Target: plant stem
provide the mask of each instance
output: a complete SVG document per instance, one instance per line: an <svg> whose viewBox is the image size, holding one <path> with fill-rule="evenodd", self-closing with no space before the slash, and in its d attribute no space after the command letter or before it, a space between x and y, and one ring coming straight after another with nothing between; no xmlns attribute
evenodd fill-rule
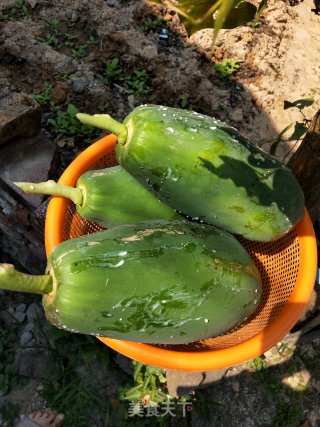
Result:
<svg viewBox="0 0 320 427"><path fill-rule="evenodd" d="M23 273L17 271L13 265L9 264L0 264L0 288L2 289L21 292L36 293L41 295L50 293L52 291L53 287L52 277L49 275L30 275Z"/></svg>
<svg viewBox="0 0 320 427"><path fill-rule="evenodd" d="M70 186L59 184L52 180L38 183L20 182L13 183L20 188L26 193L31 194L40 194L53 195L65 197L73 201L77 205L81 205L83 201L83 193L79 188L75 188Z"/></svg>
<svg viewBox="0 0 320 427"><path fill-rule="evenodd" d="M128 131L125 125L113 119L110 115L106 114L101 114L91 115L80 113L79 112L76 116L83 124L95 127L112 132L114 134L118 137L118 141L121 145L126 143Z"/></svg>

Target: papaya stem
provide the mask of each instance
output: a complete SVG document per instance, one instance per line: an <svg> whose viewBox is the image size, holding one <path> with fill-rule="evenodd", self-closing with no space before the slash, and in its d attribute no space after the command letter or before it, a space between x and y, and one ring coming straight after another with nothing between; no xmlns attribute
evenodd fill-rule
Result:
<svg viewBox="0 0 320 427"><path fill-rule="evenodd" d="M13 291L33 293L41 294L41 295L50 293L53 288L53 281L51 275L31 275L23 273L17 271L13 265L9 264L2 263L0 266L0 288L3 289Z"/></svg>
<svg viewBox="0 0 320 427"><path fill-rule="evenodd" d="M53 195L65 197L71 200L77 205L81 205L83 201L83 193L79 188L75 188L70 186L59 184L52 180L38 183L20 182L13 182L26 193L31 194L40 194Z"/></svg>
<svg viewBox="0 0 320 427"><path fill-rule="evenodd" d="M121 144L125 144L127 139L127 133L128 135L127 127L123 124L113 119L110 115L106 114L99 114L93 115L78 113L76 116L82 123L90 126L95 127L112 132L114 134L118 137L118 142Z"/></svg>

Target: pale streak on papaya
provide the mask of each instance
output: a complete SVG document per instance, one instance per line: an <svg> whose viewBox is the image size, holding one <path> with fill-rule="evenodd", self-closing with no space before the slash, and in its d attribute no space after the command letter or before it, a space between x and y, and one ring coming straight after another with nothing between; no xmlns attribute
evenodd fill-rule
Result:
<svg viewBox="0 0 320 427"><path fill-rule="evenodd" d="M163 230L159 228L160 229L147 229L137 232L137 234L135 235L130 236L122 238L121 240L125 242L134 241L138 241L157 232L160 232L160 234ZM178 230L174 230L176 231L166 231L166 234L171 235L183 235L184 233Z"/></svg>

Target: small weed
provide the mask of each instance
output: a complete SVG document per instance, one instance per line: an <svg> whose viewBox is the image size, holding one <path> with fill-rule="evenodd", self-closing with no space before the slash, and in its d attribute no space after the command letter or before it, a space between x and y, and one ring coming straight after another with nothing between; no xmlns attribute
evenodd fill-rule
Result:
<svg viewBox="0 0 320 427"><path fill-rule="evenodd" d="M17 0L13 6L11 7L7 7L6 9L6 13L0 14L0 21L8 21L14 19L29 19L31 15L30 13L30 9L29 7L24 0Z"/></svg>
<svg viewBox="0 0 320 427"><path fill-rule="evenodd" d="M76 46L77 36L68 33L64 35L64 40L63 44L68 47L73 48Z"/></svg>
<svg viewBox="0 0 320 427"><path fill-rule="evenodd" d="M17 0L15 4L13 9L16 16L21 17L24 19L29 19L30 17L30 12L28 7L25 1L23 0Z"/></svg>
<svg viewBox="0 0 320 427"><path fill-rule="evenodd" d="M62 34L60 30L60 20L56 18L52 18L52 19L45 22L49 32L45 37L39 38L39 41L46 43L52 47L56 49L58 49L61 45L61 40Z"/></svg>
<svg viewBox="0 0 320 427"><path fill-rule="evenodd" d="M93 45L97 45L99 41L98 37L92 36L92 34L86 42L87 47Z"/></svg>
<svg viewBox="0 0 320 427"><path fill-rule="evenodd" d="M105 67L103 71L101 80L105 84L109 84L113 82L122 82L126 87L129 93L142 96L149 94L151 90L148 85L149 75L145 69L135 69L131 74L124 76L124 71L118 58L114 58L105 63Z"/></svg>
<svg viewBox="0 0 320 427"><path fill-rule="evenodd" d="M61 22L60 20L56 18L52 18L52 19L46 21L46 24L50 32L54 34L59 35L61 34L60 27Z"/></svg>
<svg viewBox="0 0 320 427"><path fill-rule="evenodd" d="M167 399L168 395L162 390L162 386L166 381L165 374L162 369L143 364L139 362L134 361L134 372L133 379L136 384L132 387L127 387L122 389L120 396L121 400L128 400L132 402L141 402L144 407L157 404Z"/></svg>
<svg viewBox="0 0 320 427"><path fill-rule="evenodd" d="M241 62L231 58L225 58L223 61L213 66L219 77L219 78L223 79L225 78L229 78L235 74L238 70L240 67Z"/></svg>
<svg viewBox="0 0 320 427"><path fill-rule="evenodd" d="M62 110L60 106L56 105L52 99L51 94L53 87L50 83L46 82L42 92L32 94L32 97L36 100L43 106L48 108L50 116L47 121L47 124L50 125L55 133L60 136L73 137L78 137L84 139L85 142L88 142L97 136L98 136L100 131L89 126L82 124L76 117L78 110L72 103L68 104L66 110Z"/></svg>
<svg viewBox="0 0 320 427"><path fill-rule="evenodd" d="M123 72L123 70L120 63L119 58L114 58L104 63L104 69L102 75L102 82L105 84L109 84L114 80L115 80L120 77Z"/></svg>
<svg viewBox="0 0 320 427"><path fill-rule="evenodd" d="M250 367L253 372L260 372L268 368L268 365L266 361L263 357L258 357L253 359L248 362L248 366Z"/></svg>
<svg viewBox="0 0 320 427"><path fill-rule="evenodd" d="M43 38L39 38L39 41L43 42L47 44L55 49L58 49L60 47L60 43L58 38L54 35L50 34Z"/></svg>
<svg viewBox="0 0 320 427"><path fill-rule="evenodd" d="M98 135L98 130L86 125L82 124L76 117L78 110L73 104L68 104L66 111L62 111L60 107L55 107L55 117L48 119L47 123L52 126L52 127L57 134L61 136L76 136L82 138L86 141L90 141L96 136Z"/></svg>
<svg viewBox="0 0 320 427"><path fill-rule="evenodd" d="M128 76L123 78L123 80L127 86L129 90L130 93L137 95L145 95L149 94L151 90L149 86L148 88L147 82L149 78L147 71L143 69L142 70L136 69L135 69L132 74Z"/></svg>
<svg viewBox="0 0 320 427"><path fill-rule="evenodd" d="M46 25L48 32L45 37L40 38L39 41L44 42L56 49L63 47L69 48L71 56L75 59L79 59L83 58L86 52L89 47L98 43L98 39L96 36L92 35L86 40L84 44L78 45L78 35L64 31L63 26L65 24L58 19L54 18L46 21ZM72 25L68 25L69 29L73 30L74 26Z"/></svg>
<svg viewBox="0 0 320 427"><path fill-rule="evenodd" d="M51 94L53 87L50 83L46 82L45 81L43 91L39 93L36 93L32 94L32 96L40 105L45 106L49 106L53 107L53 101L51 97Z"/></svg>
<svg viewBox="0 0 320 427"><path fill-rule="evenodd" d="M125 386L120 389L119 399L122 401L129 401L128 412L128 416L133 420L139 416L139 426L152 426L156 425L161 426L171 426L171 417L182 418L188 417L188 413L192 408L193 401L190 396L177 399L168 395L166 387L166 379L164 370L137 362L133 361L134 367L133 384L129 386Z"/></svg>
<svg viewBox="0 0 320 427"><path fill-rule="evenodd" d="M89 46L95 45L98 43L98 39L96 37L92 36L91 35L84 45L82 45L71 50L71 56L75 59L81 59L85 54Z"/></svg>
<svg viewBox="0 0 320 427"><path fill-rule="evenodd" d="M84 45L82 46L77 47L79 48L73 49L71 50L71 54L72 58L77 59L82 59L86 51L86 46Z"/></svg>
<svg viewBox="0 0 320 427"><path fill-rule="evenodd" d="M143 22L140 27L143 32L146 32L153 31L159 26L163 23L163 17L160 15L156 16L148 16Z"/></svg>

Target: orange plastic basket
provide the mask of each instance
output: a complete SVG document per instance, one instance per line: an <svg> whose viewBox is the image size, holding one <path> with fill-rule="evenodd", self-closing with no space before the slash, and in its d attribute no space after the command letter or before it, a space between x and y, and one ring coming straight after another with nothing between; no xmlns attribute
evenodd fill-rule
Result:
<svg viewBox="0 0 320 427"><path fill-rule="evenodd" d="M240 239L252 257L260 272L263 284L263 298L259 308L248 320L236 329L221 336L186 345L161 346L104 338L98 338L104 343L118 352L143 363L169 369L196 371L214 370L236 365L260 355L280 341L290 330L303 314L314 286L317 263L317 249L313 227L306 210L303 220L283 238L269 243L254 242ZM54 196L48 206L45 228L45 242L47 255L62 241L100 230L100 226L80 218L75 212L74 204L63 198ZM87 170L113 166L117 164L115 153L116 136L110 135L101 139L82 152L70 165L61 176L59 183L74 186L79 176Z"/></svg>

